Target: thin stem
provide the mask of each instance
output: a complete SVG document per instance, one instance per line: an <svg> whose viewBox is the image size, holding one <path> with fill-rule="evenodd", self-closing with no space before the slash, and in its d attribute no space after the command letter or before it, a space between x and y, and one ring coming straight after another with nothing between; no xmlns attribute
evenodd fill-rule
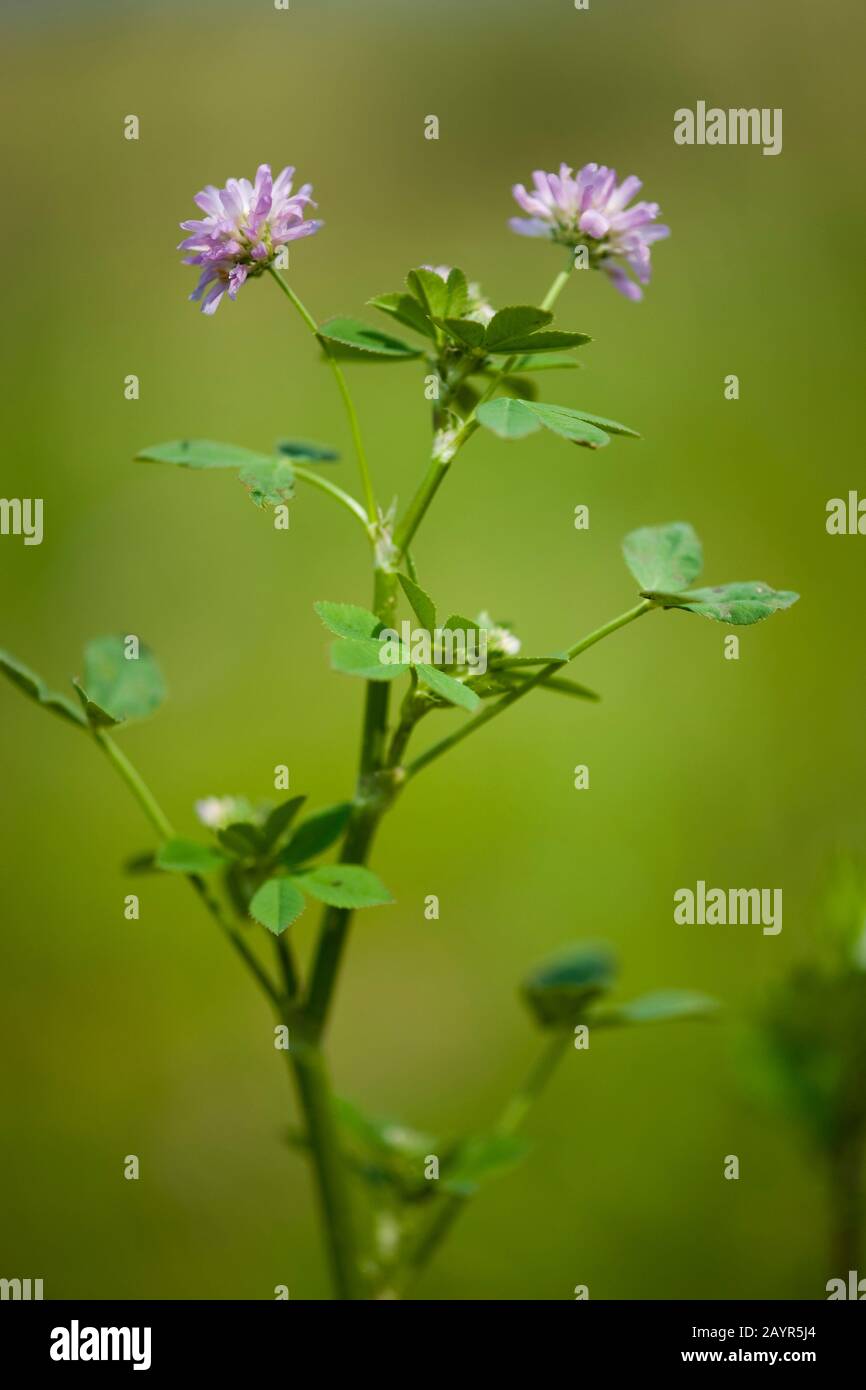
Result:
<svg viewBox="0 0 866 1390"><path fill-rule="evenodd" d="M562 1059L570 1040L570 1033L565 1031L554 1034L532 1067L522 1087L509 1099L495 1128L496 1134L512 1137L523 1125ZM406 1264L402 1280L398 1280L401 1289L410 1281L419 1276L441 1244L467 1203L467 1197L459 1194L450 1194L440 1199L434 1217L420 1236Z"/></svg>
<svg viewBox="0 0 866 1390"><path fill-rule="evenodd" d="M410 544L444 480L457 453L478 428L477 409L492 396L504 377L513 369L522 354L514 354L498 369L474 407L466 417L444 456L434 454L423 479L395 532L394 541L399 557ZM573 260L570 255L568 266L555 277L540 307L548 311L552 308L573 270Z"/></svg>
<svg viewBox="0 0 866 1390"><path fill-rule="evenodd" d="M299 479L311 485L330 495L354 515L359 521L369 539L370 535L368 518L362 506L349 494L328 479L314 471L292 463L293 474Z"/></svg>
<svg viewBox="0 0 866 1390"><path fill-rule="evenodd" d="M496 1128L497 1133L506 1136L512 1136L522 1127L529 1113L549 1081L562 1058L570 1039L570 1034L565 1030L555 1033L532 1067L523 1085L507 1102Z"/></svg>
<svg viewBox="0 0 866 1390"><path fill-rule="evenodd" d="M573 252L569 249L569 257L567 266L556 277L552 283L540 307L546 311L552 310L562 290L565 286L574 268Z"/></svg>
<svg viewBox="0 0 866 1390"><path fill-rule="evenodd" d="M124 781L162 840L174 838L174 829L153 795L137 770L105 730L95 730L94 734L95 740Z"/></svg>
<svg viewBox="0 0 866 1390"><path fill-rule="evenodd" d="M357 413L341 367L333 356L326 340L319 338L342 398L348 419L358 462L369 522L375 522L377 513L375 498ZM300 315L311 332L318 337L319 325L296 294L274 266L269 266L269 272Z"/></svg>
<svg viewBox="0 0 866 1390"><path fill-rule="evenodd" d="M562 660L550 662L515 689L483 709L479 714L415 759L405 770L407 779L413 777L426 766L483 726L500 715L588 648L620 628L633 621L656 606L650 599L642 602L580 640L567 649Z"/></svg>
<svg viewBox="0 0 866 1390"><path fill-rule="evenodd" d="M341 1150L337 1125L325 1060L319 1048L302 1041L286 1053L300 1106L307 1124L307 1136L312 1153L332 1275L338 1300L350 1300L359 1295L359 1270L355 1253L356 1247L353 1216L346 1167Z"/></svg>
<svg viewBox="0 0 866 1390"><path fill-rule="evenodd" d="M379 823L389 803L389 787L381 781L385 765L390 687L387 682L371 681L367 682L355 806L346 831L340 857L340 862L362 864L367 862ZM320 1039L326 1025L353 915L350 909L327 907L322 915L304 1011L316 1039ZM374 575L373 611L386 626L391 626L396 608L397 579L394 573L377 568Z"/></svg>

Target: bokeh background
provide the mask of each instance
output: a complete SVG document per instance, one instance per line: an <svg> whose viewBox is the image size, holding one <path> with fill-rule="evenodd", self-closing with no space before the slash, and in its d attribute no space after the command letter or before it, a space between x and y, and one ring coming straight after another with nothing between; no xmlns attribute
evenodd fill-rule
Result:
<svg viewBox="0 0 866 1390"><path fill-rule="evenodd" d="M122 738L183 834L194 834L193 800L210 792L268 796L275 762L320 806L351 791L362 687L330 673L315 598L368 601L365 546L351 521L309 489L297 497L286 536L231 478L130 463L139 446L196 434L264 448L285 434L334 443L347 455L332 476L355 487L349 441L330 378L286 302L264 281L206 320L186 301L194 278L173 250L197 189L268 162L313 180L326 230L293 252L292 281L317 314L354 313L420 262L460 263L496 303L537 301L560 264L556 251L509 234L510 186L536 169L595 159L641 175L674 235L654 250L654 282L641 306L623 301L600 275L576 276L562 301L559 323L594 335L580 373L543 376L543 397L627 420L644 434L594 455L546 435L510 445L481 433L461 457L416 547L420 576L445 611L493 608L536 649L563 645L633 602L619 539L636 525L688 518L704 538L707 582L756 577L803 593L796 609L742 635L740 662L723 661L723 628L676 615L653 616L587 654L575 674L604 694L597 707L539 694L419 778L382 834L374 862L398 900L357 923L329 1052L340 1090L369 1109L449 1132L493 1117L538 1045L515 991L527 966L574 939L608 940L621 956L623 997L661 986L697 988L725 1001L721 1022L609 1033L567 1061L530 1125L535 1149L521 1169L492 1183L463 1219L418 1292L429 1299L563 1299L584 1282L593 1298L823 1297L828 1270L822 1177L789 1128L749 1100L739 1059L749 1013L770 983L812 952L824 871L836 846L864 847L863 540L825 534L825 503L863 482L858 414L863 378L862 8L854 4L594 0L586 13L561 0L406 3L294 0L287 14L263 0L11 5L3 31L3 495L46 498L44 545L0 539L1 643L62 686L91 635L136 631L158 651L172 694L160 715ZM283 1142L291 1106L269 1014L182 882L141 879L142 920L124 921L125 856L153 846L148 824L87 741L4 686L0 690L2 781L2 1274L44 1278L46 1297L269 1298L278 1282L302 1299L328 1296L309 1176ZM426 460L428 412L415 366L349 368L382 496L406 498ZM673 925L672 892L696 882L784 888L784 932ZM673 112L696 103L784 108L784 149L675 147ZM303 954L316 925L312 911L293 929ZM590 764L591 790L572 790L574 764ZM572 529L576 503L591 506L590 532ZM122 1178L127 1153L140 1155L141 1181ZM723 400L726 374L740 375L741 400ZM124 400L125 374L140 375L141 400ZM721 1177L729 1153L741 1157L740 1181ZM142 122L137 144L122 138L128 113ZM439 142L422 138L428 113L440 117ZM422 915L428 893L442 900L438 923Z"/></svg>

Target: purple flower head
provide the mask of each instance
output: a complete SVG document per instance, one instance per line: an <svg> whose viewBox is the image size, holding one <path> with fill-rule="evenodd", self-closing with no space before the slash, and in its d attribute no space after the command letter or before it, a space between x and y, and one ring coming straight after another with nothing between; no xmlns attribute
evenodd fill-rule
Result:
<svg viewBox="0 0 866 1390"><path fill-rule="evenodd" d="M190 253L183 262L203 267L199 282L190 299L201 300L203 313L213 314L225 292L233 300L247 278L259 276L273 264L281 247L296 239L313 234L323 225L321 221L305 219L304 210L307 204L313 205L310 184L303 185L297 193L291 193L294 169L286 166L274 181L269 165L264 164L258 167L254 184L246 179L229 179L224 189L218 189L210 185L195 196L195 201L205 214L204 219L192 219L179 224L189 234L178 247Z"/></svg>
<svg viewBox="0 0 866 1390"><path fill-rule="evenodd" d="M570 247L587 247L590 267L604 270L621 293L634 301L642 298L641 286L650 280L650 244L671 235L669 227L655 223L660 211L659 204L641 201L628 208L627 204L641 189L641 181L632 175L617 186L616 170L590 163L575 173L563 163L558 174L536 171L533 176L534 186L529 192L521 183L513 187L514 198L529 218L511 218L509 226L522 235L547 238ZM633 282L621 261L631 269L639 284Z"/></svg>

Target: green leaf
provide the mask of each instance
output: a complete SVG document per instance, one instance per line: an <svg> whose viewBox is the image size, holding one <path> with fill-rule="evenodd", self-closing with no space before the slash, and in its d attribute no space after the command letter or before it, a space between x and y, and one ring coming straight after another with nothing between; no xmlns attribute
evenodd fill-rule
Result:
<svg viewBox="0 0 866 1390"><path fill-rule="evenodd" d="M585 419L582 414L575 410L555 405L549 405L536 402L523 402L524 407L540 421L544 427L576 444L594 449L607 445L610 441L607 433Z"/></svg>
<svg viewBox="0 0 866 1390"><path fill-rule="evenodd" d="M112 728L123 722L106 711L96 702L90 699L78 678L72 677L72 684L79 698L84 714L87 725L92 729L103 729Z"/></svg>
<svg viewBox="0 0 866 1390"><path fill-rule="evenodd" d="M244 859L257 859L264 849L264 840L259 828L248 822L235 822L217 831L217 840L231 855Z"/></svg>
<svg viewBox="0 0 866 1390"><path fill-rule="evenodd" d="M686 588L700 573L703 563L701 542L689 523L676 522L661 526L640 528L628 534L623 541L623 554L630 570L643 590L676 591Z"/></svg>
<svg viewBox="0 0 866 1390"><path fill-rule="evenodd" d="M619 422L608 418L595 415L580 409L573 412L583 421L600 428L609 434L620 435L636 438L641 438L640 433ZM561 407L553 407L553 409L561 409Z"/></svg>
<svg viewBox="0 0 866 1390"><path fill-rule="evenodd" d="M576 444L596 449L610 443L608 434L574 410L564 407L505 397L498 397L479 406L477 413L479 422L503 438L520 438L538 429L539 424ZM618 432L624 432L626 427L618 426Z"/></svg>
<svg viewBox="0 0 866 1390"><path fill-rule="evenodd" d="M319 601L314 604L314 609L328 630L338 636L351 639L364 639L371 638L381 629L382 624L375 614L364 608L353 604Z"/></svg>
<svg viewBox="0 0 866 1390"><path fill-rule="evenodd" d="M715 1014L719 1008L718 1002L709 997L696 992L672 990L651 993L620 1005L603 1005L589 1015L592 1027L659 1022L704 1018Z"/></svg>
<svg viewBox="0 0 866 1390"><path fill-rule="evenodd" d="M480 703L480 697L468 686L434 667L419 663L415 668L424 684L430 688L435 694L449 703L463 708L471 712L475 711Z"/></svg>
<svg viewBox="0 0 866 1390"><path fill-rule="evenodd" d="M261 832L263 843L263 849L268 852L272 851L289 828L306 800L306 796L300 795L286 800L275 808L268 814Z"/></svg>
<svg viewBox="0 0 866 1390"><path fill-rule="evenodd" d="M553 314L548 311L532 306L519 305L504 307L495 314L486 327L485 342L486 349L491 352L508 352L512 341L519 342L537 330L552 322Z"/></svg>
<svg viewBox="0 0 866 1390"><path fill-rule="evenodd" d="M398 578L408 601L423 628L432 634L436 627L436 611L434 603L427 593L413 580L403 573L399 573Z"/></svg>
<svg viewBox="0 0 866 1390"><path fill-rule="evenodd" d="M477 419L484 426L502 438L513 439L522 438L541 429L540 422L530 411L527 403L522 400L509 397L498 397L479 406L477 410Z"/></svg>
<svg viewBox="0 0 866 1390"><path fill-rule="evenodd" d="M485 339L485 332L484 325L473 320L446 318L436 321L442 326L449 337L463 346L472 350L482 349Z"/></svg>
<svg viewBox="0 0 866 1390"><path fill-rule="evenodd" d="M510 1170L526 1156L531 1146L526 1139L513 1135L493 1134L469 1137L460 1143L454 1155L445 1166L440 1179L439 1189L455 1195L468 1196L475 1192L484 1180Z"/></svg>
<svg viewBox="0 0 866 1390"><path fill-rule="evenodd" d="M169 463L193 469L236 469L259 466L270 461L270 456L238 446L201 439L173 441L144 449L135 455L135 461L148 461Z"/></svg>
<svg viewBox="0 0 866 1390"><path fill-rule="evenodd" d="M91 723L118 723L131 719L147 717L157 709L165 697L165 687L161 672L151 652L144 644L140 644L137 657L126 657L126 639L119 636L104 636L89 643L84 652L84 675L80 682L74 682L86 708L92 706Z"/></svg>
<svg viewBox="0 0 866 1390"><path fill-rule="evenodd" d="M601 697L597 692L570 679L557 676L551 676L539 683L539 688L550 690L574 698L584 699L596 702L600 701ZM518 675L516 679L519 684L523 678Z"/></svg>
<svg viewBox="0 0 866 1390"><path fill-rule="evenodd" d="M346 317L335 317L319 327L318 336L326 341L327 346L336 345L336 355L359 361L368 360L388 360L413 359L421 355L421 350L352 318Z"/></svg>
<svg viewBox="0 0 866 1390"><path fill-rule="evenodd" d="M249 905L249 914L259 923L275 935L279 935L301 914L305 906L304 896L294 882L286 878L271 878L261 885L253 897Z"/></svg>
<svg viewBox="0 0 866 1390"><path fill-rule="evenodd" d="M317 868L297 877L296 881L311 895L331 906L353 909L392 903L391 895L374 873L363 865L337 864Z"/></svg>
<svg viewBox="0 0 866 1390"><path fill-rule="evenodd" d="M569 356L550 353L542 353L537 355L531 353L522 357L514 366L513 370L515 374L520 373L546 371L557 369L580 369L581 363Z"/></svg>
<svg viewBox="0 0 866 1390"><path fill-rule="evenodd" d="M446 284L447 296L445 312L443 316L452 319L460 319L468 307L468 289L466 277L462 269L455 267L449 271Z"/></svg>
<svg viewBox="0 0 866 1390"><path fill-rule="evenodd" d="M761 581L749 581L732 583L670 594L656 591L642 590L642 594L665 608L681 608L710 619L735 625L749 625L762 621L774 613L791 607L800 597L794 591L777 591Z"/></svg>
<svg viewBox="0 0 866 1390"><path fill-rule="evenodd" d="M317 463L337 461L340 457L339 452L329 446L324 446L304 441L294 440L280 440L276 446L279 452L299 462L312 462Z"/></svg>
<svg viewBox="0 0 866 1390"><path fill-rule="evenodd" d="M435 333L431 322L424 309L413 295L403 292L397 292L378 296L367 301L368 306L377 308L405 326L409 327L431 339L435 339Z"/></svg>
<svg viewBox="0 0 866 1390"><path fill-rule="evenodd" d="M545 1027L572 1027L586 1011L587 1005L609 989L615 980L616 964L612 954L604 947L578 947L566 950L536 968L526 979L523 986L524 998L539 1023Z"/></svg>
<svg viewBox="0 0 866 1390"><path fill-rule="evenodd" d="M382 660L384 643L371 640L343 640L333 643L331 650L331 665L333 670L346 674L358 676L368 680L392 680L406 673L409 669L409 663L394 663Z"/></svg>
<svg viewBox="0 0 866 1390"><path fill-rule="evenodd" d="M280 857L285 864L303 863L325 851L340 838L347 824L353 808L352 802L343 802L314 813L300 824Z"/></svg>
<svg viewBox="0 0 866 1390"><path fill-rule="evenodd" d="M26 695L50 711L77 725L86 727L87 719L68 697L49 690L41 678L6 651L0 650L0 671L14 685Z"/></svg>
<svg viewBox="0 0 866 1390"><path fill-rule="evenodd" d="M440 319L449 315L449 290L445 281L433 271L421 267L409 272L407 279L408 288L431 319Z"/></svg>
<svg viewBox="0 0 866 1390"><path fill-rule="evenodd" d="M590 337L581 333L557 330L550 330L532 334L515 336L503 344L492 346L487 341L487 351L494 354L511 354L522 352L531 354L558 351L583 345L591 341Z"/></svg>
<svg viewBox="0 0 866 1390"><path fill-rule="evenodd" d="M241 482L247 489L255 505L260 508L270 505L274 506L290 500L294 494L294 473L291 463L282 459L268 459L262 462L250 465L241 470L239 476Z"/></svg>
<svg viewBox="0 0 866 1390"><path fill-rule="evenodd" d="M214 848L181 838L176 838L167 841L161 846L156 855L156 866L165 871L196 875L205 874L223 866L226 857Z"/></svg>

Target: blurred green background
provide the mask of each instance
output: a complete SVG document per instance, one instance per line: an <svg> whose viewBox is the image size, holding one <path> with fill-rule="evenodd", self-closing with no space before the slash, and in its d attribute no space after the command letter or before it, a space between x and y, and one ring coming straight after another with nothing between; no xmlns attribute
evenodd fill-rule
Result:
<svg viewBox="0 0 866 1390"><path fill-rule="evenodd" d="M159 716L122 739L183 834L194 833L193 800L209 793L268 797L275 762L320 806L351 791L362 687L331 674L314 599L369 600L364 543L351 521L307 489L293 503L290 533L276 532L232 478L130 463L139 446L196 434L266 449L284 434L335 443L346 457L331 476L355 488L348 436L331 381L298 320L268 281L253 284L209 321L186 301L195 277L173 250L197 189L270 162L313 182L326 230L292 252L292 282L320 318L361 308L418 262L460 263L496 303L538 301L560 264L554 249L509 234L510 186L536 169L596 160L642 176L674 234L654 250L654 280L642 305L625 302L600 275L576 276L560 303L559 324L593 334L581 373L543 376L543 397L627 420L644 434L594 455L546 434L510 446L482 432L460 458L415 548L421 577L445 611L495 610L536 650L567 643L633 602L619 539L637 525L688 518L704 539L707 582L756 577L803 593L795 610L741 636L740 662L722 660L724 628L675 615L655 615L587 654L574 674L604 694L597 707L539 694L423 775L384 829L373 861L398 900L357 923L329 1051L340 1090L368 1108L446 1131L492 1119L538 1045L514 991L525 967L572 939L607 939L622 957L624 995L664 986L702 989L726 1002L724 1022L609 1033L568 1059L530 1125L535 1147L524 1167L490 1185L444 1246L418 1293L433 1299L567 1299L584 1282L593 1298L823 1297L828 1270L821 1182L792 1132L745 1100L736 1056L744 1017L765 988L811 950L823 872L836 844L863 846L863 539L827 537L824 505L863 479L856 415L862 395L862 7L846 4L593 0L587 13L565 0L478 0L473 4L291 2L80 3L11 10L3 24L4 496L44 496L47 534L41 548L0 540L1 642L58 686L77 670L83 642L100 632L139 632L160 655L172 697ZM141 922L124 921L125 855L152 847L148 824L87 740L0 688L0 754L6 806L2 879L2 1274L44 1278L46 1297L269 1298L279 1282L297 1299L328 1294L308 1173L283 1143L290 1099L268 1012L186 887L172 878L139 880ZM412 365L349 369L382 497L407 496L425 464L429 414ZM673 925L672 892L701 877L711 884L784 888L784 932ZM784 108L784 152L674 146L673 112L696 103ZM313 911L294 930L302 953L313 938ZM586 762L592 789L573 791L572 767ZM590 505L590 532L574 532L573 508ZM140 1155L141 1181L122 1178L127 1153ZM741 400L723 400L726 374L740 375ZM125 374L140 375L141 400L124 400ZM721 1177L729 1153L740 1156L740 1182ZM137 144L122 138L128 113L142 122ZM440 117L439 142L422 138L427 114ZM440 921L423 919L428 893L441 898Z"/></svg>

